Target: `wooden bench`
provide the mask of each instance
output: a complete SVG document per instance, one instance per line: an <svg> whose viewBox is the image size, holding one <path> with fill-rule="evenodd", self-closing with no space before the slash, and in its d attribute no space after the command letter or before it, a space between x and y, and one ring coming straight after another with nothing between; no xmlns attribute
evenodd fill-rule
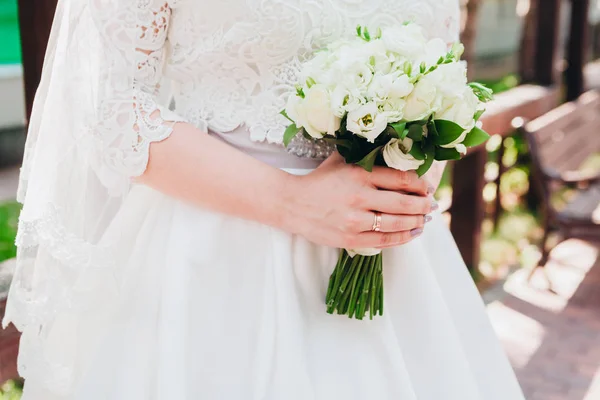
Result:
<svg viewBox="0 0 600 400"><path fill-rule="evenodd" d="M563 238L600 239L600 175L597 171L589 172L581 169L583 162L591 156L600 152L600 91L590 91L581 96L578 100L564 104L540 117L527 123L521 123L519 129L524 133L529 145L533 163L533 180L537 185L541 195L544 234L542 244L542 256L537 267L543 267L547 262L550 250L547 246L548 236L554 230L558 230ZM566 187L575 189L575 194L567 200L564 207L556 208L552 201L553 195ZM535 267L530 276L536 271Z"/></svg>

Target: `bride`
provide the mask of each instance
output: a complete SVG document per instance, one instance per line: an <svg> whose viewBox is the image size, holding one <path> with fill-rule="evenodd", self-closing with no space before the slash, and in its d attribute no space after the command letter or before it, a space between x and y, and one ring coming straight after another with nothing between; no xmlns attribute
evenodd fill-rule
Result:
<svg viewBox="0 0 600 400"><path fill-rule="evenodd" d="M4 323L13 322L23 332L18 368L26 380L24 400L164 400L168 399L259 400L387 399L404 400L522 400L521 390L486 317L485 309L432 198L442 167L422 180L411 174L380 167L371 174L345 163L327 147L297 137L286 151L281 144L286 121L279 113L293 89L299 64L329 42L353 34L357 24L379 27L413 21L427 28L427 34L453 43L458 33L458 0L60 0L30 127L19 197L24 204L18 237L19 257ZM324 296L340 248L385 247L385 315L368 322L325 313ZM372 231L375 213L382 213L381 232Z"/></svg>

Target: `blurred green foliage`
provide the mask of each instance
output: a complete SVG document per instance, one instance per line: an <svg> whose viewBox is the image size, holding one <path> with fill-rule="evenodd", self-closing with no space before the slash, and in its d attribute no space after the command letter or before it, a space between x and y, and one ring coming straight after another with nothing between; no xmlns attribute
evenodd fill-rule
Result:
<svg viewBox="0 0 600 400"><path fill-rule="evenodd" d="M17 400L21 399L23 386L22 382L12 381L12 380L3 384L0 388L0 400Z"/></svg>
<svg viewBox="0 0 600 400"><path fill-rule="evenodd" d="M15 202L7 202L9 203L0 204L0 262L12 258L16 257L16 248L14 244L17 230L18 218L21 207L19 203Z"/></svg>
<svg viewBox="0 0 600 400"><path fill-rule="evenodd" d="M0 0L0 36L1 40L0 47L0 64L19 64L21 60L20 36L19 29L17 5L17 0Z"/></svg>
<svg viewBox="0 0 600 400"><path fill-rule="evenodd" d="M515 74L509 74L499 79L493 80L485 80L478 79L477 81L483 84L491 89L496 93L500 93L506 91L515 87L520 84L520 77Z"/></svg>

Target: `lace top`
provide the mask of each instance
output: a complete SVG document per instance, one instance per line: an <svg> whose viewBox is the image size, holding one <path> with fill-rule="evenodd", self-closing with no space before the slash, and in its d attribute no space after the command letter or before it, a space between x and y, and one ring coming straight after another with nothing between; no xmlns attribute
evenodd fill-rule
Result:
<svg viewBox="0 0 600 400"><path fill-rule="evenodd" d="M134 150L140 161L126 164L133 167L132 174L142 173L147 159L147 143L167 137L172 126L164 121L186 121L205 131L227 133L241 127L246 129L252 141L281 144L287 120L279 114L294 86L301 63L312 56L314 51L341 37L354 35L357 24L379 27L410 21L416 22L428 28L431 37L440 37L450 43L457 40L459 17L458 0L226 0L213 1L170 0L136 0L139 8L139 37L136 82L139 110L136 125L140 134ZM166 95L159 90L161 80L175 83L168 86L175 105L175 113L168 112L156 99L157 95ZM310 144L299 142L294 150L298 155L319 156L323 151L311 152L301 148ZM114 21L114 15L108 15L110 21ZM106 29L115 29L109 23ZM160 110L161 117L153 110Z"/></svg>

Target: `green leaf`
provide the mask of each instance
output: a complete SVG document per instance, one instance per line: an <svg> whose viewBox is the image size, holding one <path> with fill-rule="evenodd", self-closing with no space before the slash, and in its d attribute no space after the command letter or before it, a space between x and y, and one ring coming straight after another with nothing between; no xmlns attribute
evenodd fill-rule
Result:
<svg viewBox="0 0 600 400"><path fill-rule="evenodd" d="M406 128L406 123L404 122L396 122L389 125L396 131L398 138L402 140L403 139L405 138L407 133Z"/></svg>
<svg viewBox="0 0 600 400"><path fill-rule="evenodd" d="M362 27L361 25L357 25L356 30L358 36L361 37L362 37Z"/></svg>
<svg viewBox="0 0 600 400"><path fill-rule="evenodd" d="M307 87L310 88L316 84L316 82L312 77L308 77L306 83Z"/></svg>
<svg viewBox="0 0 600 400"><path fill-rule="evenodd" d="M300 129L295 125L297 124L292 124L287 127L287 128L284 133L283 144L287 147L291 141L298 133Z"/></svg>
<svg viewBox="0 0 600 400"><path fill-rule="evenodd" d="M444 145L449 144L453 142L457 139L464 133L465 129L459 125L451 121L445 120L434 120L435 127L438 133L438 136L432 138L434 144L439 145Z"/></svg>
<svg viewBox="0 0 600 400"><path fill-rule="evenodd" d="M474 94L477 96L480 101L485 102L491 101L493 98L493 90L480 83L476 82L472 82L468 84L472 89Z"/></svg>
<svg viewBox="0 0 600 400"><path fill-rule="evenodd" d="M479 110L475 113L474 118L475 121L478 121L485 112L487 110L483 109L480 109L482 110Z"/></svg>
<svg viewBox="0 0 600 400"><path fill-rule="evenodd" d="M416 171L419 177L422 177L431 167L433 163L435 155L435 146L431 144L427 144L427 145L424 150L425 156L425 162Z"/></svg>
<svg viewBox="0 0 600 400"><path fill-rule="evenodd" d="M482 144L487 141L491 137L488 133L481 129L476 127L468 133L465 139L462 144L468 147L473 147Z"/></svg>
<svg viewBox="0 0 600 400"><path fill-rule="evenodd" d="M413 124L408 128L408 132L407 136L416 142L421 142L423 139L423 135L424 129L423 131L423 126L419 124Z"/></svg>
<svg viewBox="0 0 600 400"><path fill-rule="evenodd" d="M342 139L330 138L326 137L322 139L328 143L338 146L345 147L343 148L351 149L352 147L352 141L348 139Z"/></svg>
<svg viewBox="0 0 600 400"><path fill-rule="evenodd" d="M439 161L452 160L457 160L461 159L461 155L456 149L452 148L447 148L437 147L435 150L435 159Z"/></svg>
<svg viewBox="0 0 600 400"><path fill-rule="evenodd" d="M358 162L356 164L360 166L369 172L372 172L373 167L378 156L383 146L378 146L362 159Z"/></svg>
<svg viewBox="0 0 600 400"><path fill-rule="evenodd" d="M425 160L426 156L420 145L418 143L414 143L410 151L409 152L415 159L420 160Z"/></svg>
<svg viewBox="0 0 600 400"><path fill-rule="evenodd" d="M422 62L420 65L420 72L421 74L425 73L425 72L427 68L427 66L425 62Z"/></svg>
<svg viewBox="0 0 600 400"><path fill-rule="evenodd" d="M439 134L436 127L434 122L432 121L430 121L427 125L428 133L428 137L434 138L435 137L439 136Z"/></svg>
<svg viewBox="0 0 600 400"><path fill-rule="evenodd" d="M290 118L285 110L283 110L279 113L291 122L294 123L294 121Z"/></svg>

